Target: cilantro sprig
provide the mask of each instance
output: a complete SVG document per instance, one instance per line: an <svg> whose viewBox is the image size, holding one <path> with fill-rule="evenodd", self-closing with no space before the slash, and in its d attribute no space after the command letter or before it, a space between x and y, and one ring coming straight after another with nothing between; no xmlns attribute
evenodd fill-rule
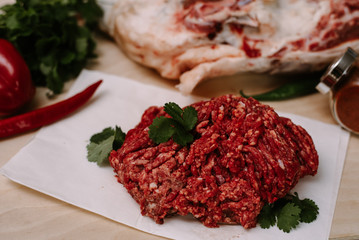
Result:
<svg viewBox="0 0 359 240"><path fill-rule="evenodd" d="M164 109L172 118L169 118L162 116L155 119L150 127L149 134L153 141L158 144L167 141L172 137L175 142L184 146L193 141L193 137L190 132L194 127L197 122L197 111L192 107L187 107L183 110L175 103L171 102L165 104ZM116 126L115 128L108 127L102 130L102 132L92 135L89 144L86 146L87 150L87 158L89 162L95 162L100 166L108 162L108 158L111 151L119 149L122 145L125 139L126 134L122 131L120 127Z"/></svg>
<svg viewBox="0 0 359 240"><path fill-rule="evenodd" d="M193 142L194 138L190 131L194 128L198 120L197 115L197 111L191 106L187 107L182 110L176 103L171 102L164 104L164 111L172 117L170 118L163 116L155 118L152 123L149 127L149 137L157 144L163 143L168 141L171 137L177 143L183 146L187 145L189 143Z"/></svg>
<svg viewBox="0 0 359 240"><path fill-rule="evenodd" d="M121 129L121 128L116 126L114 129L110 127L103 129L103 131L95 134L90 138L90 142L87 146L87 157L88 161L92 162L96 162L99 166L103 165L107 162L109 155L112 150L116 150L121 147L124 141L126 135Z"/></svg>
<svg viewBox="0 0 359 240"><path fill-rule="evenodd" d="M258 222L262 228L269 228L276 225L281 230L287 233L296 228L301 222L306 223L312 222L316 219L319 212L319 208L318 207L313 200L307 198L303 199L304 200L299 199L298 193L295 192L294 195L288 193L285 197L278 200L272 204L267 204L262 208L261 212L258 217Z"/></svg>

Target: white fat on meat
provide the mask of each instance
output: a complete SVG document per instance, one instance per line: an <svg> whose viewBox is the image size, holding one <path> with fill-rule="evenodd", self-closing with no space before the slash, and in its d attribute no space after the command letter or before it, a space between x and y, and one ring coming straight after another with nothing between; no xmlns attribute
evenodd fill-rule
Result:
<svg viewBox="0 0 359 240"><path fill-rule="evenodd" d="M103 27L116 41L126 54L136 62L155 69L165 78L172 79L179 79L178 89L187 95L204 79L244 72L268 72L272 73L312 71L321 70L345 51L348 46L359 51L359 31L354 29L359 29L359 1L353 0L225 0L221 1L167 0L99 0L99 4L104 7L105 13ZM354 30L351 37L343 38L340 34L350 32L350 27ZM336 29L347 29L337 33Z"/></svg>

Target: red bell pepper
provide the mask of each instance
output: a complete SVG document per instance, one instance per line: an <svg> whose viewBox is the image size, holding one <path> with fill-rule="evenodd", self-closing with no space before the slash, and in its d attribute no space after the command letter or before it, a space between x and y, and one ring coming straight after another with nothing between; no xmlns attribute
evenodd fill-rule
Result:
<svg viewBox="0 0 359 240"><path fill-rule="evenodd" d="M35 93L35 88L32 81L31 76L29 69L24 60L20 54L11 43L4 39L0 39L0 116L12 114L16 112L32 99Z"/></svg>

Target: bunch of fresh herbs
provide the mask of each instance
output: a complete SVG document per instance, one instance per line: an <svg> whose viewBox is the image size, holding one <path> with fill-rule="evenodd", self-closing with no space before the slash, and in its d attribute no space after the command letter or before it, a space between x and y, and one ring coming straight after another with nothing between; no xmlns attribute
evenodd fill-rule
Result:
<svg viewBox="0 0 359 240"><path fill-rule="evenodd" d="M99 20L103 13L101 8L97 5L96 0L18 0L13 4L3 6L0 11L0 37L8 40L13 43L25 60L30 70L35 85L47 87L56 94L61 92L63 88L64 82L78 75L80 71L84 68L88 60L96 56L94 52L96 44L91 32L97 27Z"/></svg>

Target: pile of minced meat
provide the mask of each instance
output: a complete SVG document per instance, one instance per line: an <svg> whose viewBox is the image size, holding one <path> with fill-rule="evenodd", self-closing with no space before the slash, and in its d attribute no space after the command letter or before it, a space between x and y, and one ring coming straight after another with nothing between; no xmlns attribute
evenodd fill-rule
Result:
<svg viewBox="0 0 359 240"><path fill-rule="evenodd" d="M164 112L163 107L150 107L144 113L139 124L127 133L124 143L120 149L111 152L109 160L117 175L118 181L122 183L135 200L139 203L142 214L151 217L158 223L163 223L164 218L175 214L184 215L191 214L202 222L206 227L218 227L219 223L234 224L240 224L245 228L255 227L257 216L266 202L271 203L287 194L297 183L299 179L306 175L315 175L318 167L318 156L310 135L301 127L293 123L290 119L279 116L272 108L253 99L248 99L231 95L226 95L217 98L192 104L198 113L198 122L193 132L195 139L193 143L183 148L172 140L158 145L149 138L148 131L153 119L160 116L169 116Z"/></svg>

